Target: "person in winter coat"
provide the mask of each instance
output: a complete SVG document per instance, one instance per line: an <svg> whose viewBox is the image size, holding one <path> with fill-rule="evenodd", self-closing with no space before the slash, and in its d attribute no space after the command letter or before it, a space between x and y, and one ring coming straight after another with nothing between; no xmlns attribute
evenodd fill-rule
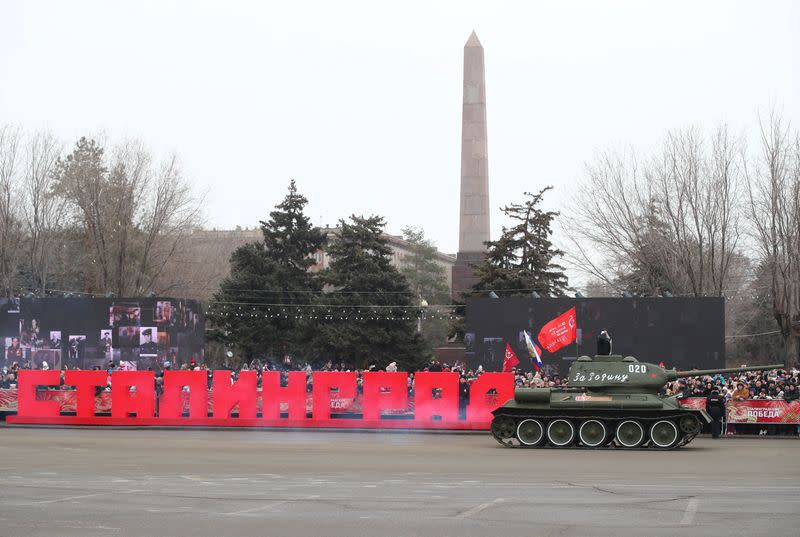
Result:
<svg viewBox="0 0 800 537"><path fill-rule="evenodd" d="M597 355L610 355L612 351L612 339L609 333L604 329L599 333L597 340Z"/></svg>
<svg viewBox="0 0 800 537"><path fill-rule="evenodd" d="M736 387L732 394L732 400L744 400L749 398L750 394L749 390L743 383L739 382Z"/></svg>
<svg viewBox="0 0 800 537"><path fill-rule="evenodd" d="M713 390L706 400L706 410L712 419L712 438L719 438L722 430L722 421L725 416L725 399L720 394L718 390Z"/></svg>

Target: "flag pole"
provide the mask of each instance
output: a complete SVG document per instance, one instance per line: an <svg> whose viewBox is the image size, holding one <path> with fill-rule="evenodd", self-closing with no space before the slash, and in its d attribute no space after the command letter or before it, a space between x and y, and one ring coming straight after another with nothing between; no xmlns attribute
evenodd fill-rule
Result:
<svg viewBox="0 0 800 537"><path fill-rule="evenodd" d="M575 317L576 331L576 336L575 340L576 350L576 355L575 357L576 361L579 356L579 348L577 334L578 329L577 324L577 308L576 311Z"/></svg>

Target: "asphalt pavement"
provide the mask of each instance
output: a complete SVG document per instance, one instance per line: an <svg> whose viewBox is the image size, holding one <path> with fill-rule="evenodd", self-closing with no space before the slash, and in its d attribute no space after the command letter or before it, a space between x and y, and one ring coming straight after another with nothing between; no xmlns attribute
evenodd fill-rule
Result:
<svg viewBox="0 0 800 537"><path fill-rule="evenodd" d="M586 536L719 536L798 535L800 520L800 441L796 438L699 438L686 447L675 451L565 450L527 450L502 448L487 434L284 430L181 430L86 428L40 428L0 426L0 536L211 536L235 535L352 537L356 535L396 536L451 535L460 537L505 535Z"/></svg>

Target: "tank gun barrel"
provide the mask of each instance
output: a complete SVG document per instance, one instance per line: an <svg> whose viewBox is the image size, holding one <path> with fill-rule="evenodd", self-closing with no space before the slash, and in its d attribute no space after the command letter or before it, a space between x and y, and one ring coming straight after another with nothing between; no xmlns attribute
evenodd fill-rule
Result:
<svg viewBox="0 0 800 537"><path fill-rule="evenodd" d="M698 370L675 372L675 378L692 377L706 375L712 375L722 373L731 373L751 371L768 370L784 368L784 364L770 364L766 365L734 368Z"/></svg>

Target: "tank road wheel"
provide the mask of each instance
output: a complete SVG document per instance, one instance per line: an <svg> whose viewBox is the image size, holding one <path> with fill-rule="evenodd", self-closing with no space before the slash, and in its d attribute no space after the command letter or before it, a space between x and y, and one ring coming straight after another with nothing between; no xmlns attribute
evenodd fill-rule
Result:
<svg viewBox="0 0 800 537"><path fill-rule="evenodd" d="M532 419L526 419L521 421L517 427L516 434L518 439L523 445L532 446L538 445L542 440L544 436L544 429L540 421Z"/></svg>
<svg viewBox="0 0 800 537"><path fill-rule="evenodd" d="M617 427L615 436L617 443L626 448L635 448L642 444L645 438L644 430L642 426L639 422L632 420L627 420L620 423Z"/></svg>
<svg viewBox="0 0 800 537"><path fill-rule="evenodd" d="M689 415L682 416L679 421L679 425L681 432L687 435L693 435L699 433L702 427L699 419L693 414L687 414Z"/></svg>
<svg viewBox="0 0 800 537"><path fill-rule="evenodd" d="M515 428L515 424L512 418L505 416L494 417L491 423L491 430L494 436L499 439L506 439L514 436Z"/></svg>
<svg viewBox="0 0 800 537"><path fill-rule="evenodd" d="M575 437L575 430L573 424L567 420L563 419L556 419L549 423L547 430L547 438L554 446L563 447L572 443Z"/></svg>
<svg viewBox="0 0 800 537"><path fill-rule="evenodd" d="M580 426L578 433L579 438L581 443L588 447L593 448L603 445L607 437L607 430L605 424L601 421L592 419L584 421Z"/></svg>
<svg viewBox="0 0 800 537"><path fill-rule="evenodd" d="M677 426L672 421L666 420L660 420L653 424L650 430L650 439L654 445L660 448L669 448L674 446L677 442L679 438L679 434Z"/></svg>

